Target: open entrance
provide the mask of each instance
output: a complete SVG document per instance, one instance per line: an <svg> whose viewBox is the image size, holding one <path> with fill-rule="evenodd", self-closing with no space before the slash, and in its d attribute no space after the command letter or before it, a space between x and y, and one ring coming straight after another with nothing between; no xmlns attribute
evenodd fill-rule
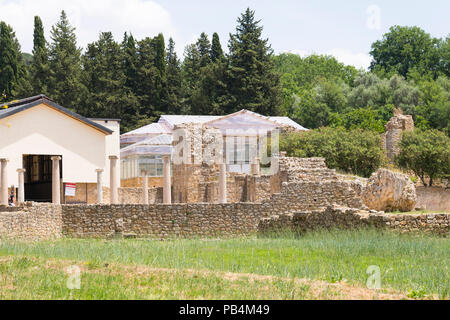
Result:
<svg viewBox="0 0 450 320"><path fill-rule="evenodd" d="M24 180L25 186L25 201L42 202L52 202L52 161L51 159L52 155L23 155L23 168L26 169ZM62 161L60 161L60 176L62 179Z"/></svg>

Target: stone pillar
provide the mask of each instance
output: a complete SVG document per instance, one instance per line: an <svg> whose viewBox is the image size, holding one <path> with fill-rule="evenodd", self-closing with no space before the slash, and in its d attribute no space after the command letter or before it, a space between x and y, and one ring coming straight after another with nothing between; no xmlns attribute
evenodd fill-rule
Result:
<svg viewBox="0 0 450 320"><path fill-rule="evenodd" d="M8 159L0 159L1 167L1 178L0 189L1 187L0 196L0 205L4 205L7 206L8 204L8 182L7 169L7 165L9 161Z"/></svg>
<svg viewBox="0 0 450 320"><path fill-rule="evenodd" d="M275 175L278 174L279 170L279 156L277 155L272 155L271 160L271 175Z"/></svg>
<svg viewBox="0 0 450 320"><path fill-rule="evenodd" d="M104 170L102 169L98 169L96 170L97 174L97 204L102 204L103 200L103 174Z"/></svg>
<svg viewBox="0 0 450 320"><path fill-rule="evenodd" d="M62 158L58 156L53 156L52 158L51 156L52 164L52 203L55 204L60 204L61 202L61 191L60 170L60 161Z"/></svg>
<svg viewBox="0 0 450 320"><path fill-rule="evenodd" d="M219 202L223 204L227 203L227 167L226 163L222 163L218 166L220 167L219 180Z"/></svg>
<svg viewBox="0 0 450 320"><path fill-rule="evenodd" d="M170 165L170 156L163 156L163 164L164 162L163 169L163 175L164 179L163 190L163 203L166 204L170 204L172 203L171 196L171 186Z"/></svg>
<svg viewBox="0 0 450 320"><path fill-rule="evenodd" d="M19 204L25 202L24 187L24 173L27 171L24 169L17 169L18 175L18 184L19 182L18 190L17 201Z"/></svg>
<svg viewBox="0 0 450 320"><path fill-rule="evenodd" d="M150 204L149 203L148 184L148 178L147 173L146 171L142 171L143 187L143 194L144 192L143 203L146 205Z"/></svg>
<svg viewBox="0 0 450 320"><path fill-rule="evenodd" d="M256 157L251 165L251 174L259 176L261 171L260 170L260 159L257 157Z"/></svg>
<svg viewBox="0 0 450 320"><path fill-rule="evenodd" d="M109 157L110 161L110 204L118 204L118 187L117 178L118 178L116 173L117 171L117 164L118 156L111 156Z"/></svg>

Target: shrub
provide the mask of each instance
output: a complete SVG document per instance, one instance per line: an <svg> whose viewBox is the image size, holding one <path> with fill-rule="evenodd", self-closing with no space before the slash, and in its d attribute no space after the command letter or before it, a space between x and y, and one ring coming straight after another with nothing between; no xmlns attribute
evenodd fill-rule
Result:
<svg viewBox="0 0 450 320"><path fill-rule="evenodd" d="M450 174L450 138L444 133L437 130L423 130L417 129L413 131L404 133L403 138L400 144L400 154L395 158L397 165L405 169L413 171L421 180L425 186L432 186L434 179L448 177ZM425 180L426 176L430 179L428 185Z"/></svg>
<svg viewBox="0 0 450 320"><path fill-rule="evenodd" d="M385 157L381 145L381 136L375 132L360 129L348 130L341 128L322 128L320 129L297 133L293 133L282 135L280 142L280 150L286 151L289 156L301 157L305 158L312 157L324 157L329 168L339 169L349 173L368 177L385 163Z"/></svg>

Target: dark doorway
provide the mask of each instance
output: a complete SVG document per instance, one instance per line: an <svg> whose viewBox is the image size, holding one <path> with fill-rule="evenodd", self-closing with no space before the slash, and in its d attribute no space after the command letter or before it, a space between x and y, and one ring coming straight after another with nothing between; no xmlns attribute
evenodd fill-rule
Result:
<svg viewBox="0 0 450 320"><path fill-rule="evenodd" d="M51 155L23 155L23 168L26 169L24 182L25 184L25 201L42 202L52 202L52 164ZM60 163L60 176L62 179L62 160Z"/></svg>

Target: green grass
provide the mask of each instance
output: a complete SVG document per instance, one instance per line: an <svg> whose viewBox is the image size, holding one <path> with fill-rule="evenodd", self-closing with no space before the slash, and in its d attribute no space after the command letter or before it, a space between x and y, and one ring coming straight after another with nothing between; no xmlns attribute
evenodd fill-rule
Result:
<svg viewBox="0 0 450 320"><path fill-rule="evenodd" d="M65 260L84 262L89 269L101 268L105 263L132 266L146 266L154 268L167 268L181 271L188 269L276 276L288 279L303 278L322 280L332 283L344 280L353 285L364 287L368 277L366 271L369 266L375 265L381 268L382 288L391 288L408 293L413 297L420 296L435 295L448 300L450 287L449 282L450 247L448 239L430 236L407 236L388 232L384 233L372 230L364 231L326 231L309 233L299 238L288 235L278 238L246 238L223 240L175 240L171 241L137 240L85 240L65 239L49 242L24 243L4 241L0 243L0 257L13 257L14 265L7 267L0 265L12 272L21 266L30 269L31 258ZM257 283L247 286L238 286L240 290L232 291L233 286L228 287L225 279L209 277L200 279L189 285L194 286L202 281L221 282L213 288L221 287L229 289L218 290L212 298L244 298L262 290ZM115 282L114 276L102 273L88 275L101 278L92 282L110 284L102 291L100 287L92 289L102 292L106 290L118 290L128 298L140 298L140 292L128 293L119 287L114 289L114 284L124 282L119 279ZM53 290L47 280L66 275L57 273L51 277L41 270L42 274L34 275L32 279L43 279L43 284ZM181 288L190 284L181 276L168 281L174 286ZM194 298L209 295L198 288L199 294L177 293ZM289 284L283 281L280 286L287 285L286 290L279 289L277 296L281 298L289 291ZM107 297L111 293L105 292L103 296ZM92 297L100 297L92 292ZM53 297L50 293L44 297Z"/></svg>

